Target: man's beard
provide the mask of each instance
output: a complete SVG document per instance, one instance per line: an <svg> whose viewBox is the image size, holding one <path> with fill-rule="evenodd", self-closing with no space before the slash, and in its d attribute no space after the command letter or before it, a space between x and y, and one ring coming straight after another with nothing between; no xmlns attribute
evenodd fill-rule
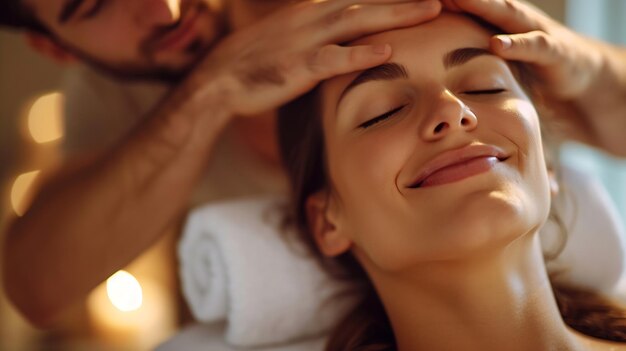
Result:
<svg viewBox="0 0 626 351"><path fill-rule="evenodd" d="M134 81L138 80L151 81L155 81L169 84L173 84L177 83L185 77L210 49L205 47L200 39L197 39L188 46L185 50L185 55L190 55L194 59L188 64L178 68L148 64L144 65L138 64L112 64L93 57L88 54L64 44L64 48L69 51L87 65L104 74L123 81Z"/></svg>
<svg viewBox="0 0 626 351"><path fill-rule="evenodd" d="M124 81L141 80L156 81L171 84L175 84L184 78L195 66L215 45L226 33L227 29L224 21L218 20L217 14L213 14L217 28L214 28L214 37L205 43L201 36L189 44L180 54L190 58L189 62L179 67L169 67L165 65L160 65L155 62L153 48L155 43L180 25L183 17L192 7L196 7L201 14L209 16L210 11L205 1L188 1L181 14L181 21L171 25L155 29L153 33L139 45L139 49L143 63L121 63L115 64L103 61L65 42L59 38L55 38L58 44L89 66L100 72Z"/></svg>

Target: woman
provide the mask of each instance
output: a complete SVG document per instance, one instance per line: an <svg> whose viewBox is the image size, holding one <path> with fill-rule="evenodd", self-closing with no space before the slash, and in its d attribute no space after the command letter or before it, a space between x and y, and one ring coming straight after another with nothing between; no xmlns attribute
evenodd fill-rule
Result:
<svg viewBox="0 0 626 351"><path fill-rule="evenodd" d="M281 118L281 146L292 183L295 224L325 258L337 258L352 276L366 275L374 292L338 327L330 341L328 350L365 350L608 350L619 345L574 332L563 321L545 268L537 232L550 212L550 198L558 191L546 168L538 115L529 82L522 81L524 66L505 62L487 52L491 31L467 17L447 13L428 24L369 36L352 44L391 44L393 55L387 64L363 72L334 78L321 84L316 90L286 107ZM615 308L609 317L587 312L609 304L592 295L561 288L561 304L567 324L590 334L612 340L626 340L623 313ZM593 302L589 309L579 308L579 301Z"/></svg>

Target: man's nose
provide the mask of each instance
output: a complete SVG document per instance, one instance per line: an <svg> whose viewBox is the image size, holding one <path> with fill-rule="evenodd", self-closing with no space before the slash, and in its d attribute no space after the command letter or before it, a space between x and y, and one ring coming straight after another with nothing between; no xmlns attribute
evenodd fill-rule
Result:
<svg viewBox="0 0 626 351"><path fill-rule="evenodd" d="M150 27L171 25L177 22L180 17L181 0L144 0L142 1L137 1L137 7L135 8L138 20L142 25Z"/></svg>
<svg viewBox="0 0 626 351"><path fill-rule="evenodd" d="M478 123L477 118L467 105L448 90L444 90L436 100L434 106L421 127L419 132L422 139L428 141L435 141L443 138L450 133L461 131L470 131L476 128Z"/></svg>

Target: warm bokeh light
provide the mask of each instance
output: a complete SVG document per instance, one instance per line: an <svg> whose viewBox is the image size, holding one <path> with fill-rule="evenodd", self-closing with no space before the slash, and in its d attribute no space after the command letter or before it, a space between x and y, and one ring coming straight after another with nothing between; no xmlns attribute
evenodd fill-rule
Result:
<svg viewBox="0 0 626 351"><path fill-rule="evenodd" d="M64 97L61 93L55 92L40 97L33 103L28 114L28 130L33 139L38 143L44 143L54 141L60 139L63 135L62 116Z"/></svg>
<svg viewBox="0 0 626 351"><path fill-rule="evenodd" d="M121 270L110 277L107 281L107 294L112 304L121 311L128 312L136 310L141 307L143 298L142 290L141 286L136 278L128 272Z"/></svg>
<svg viewBox="0 0 626 351"><path fill-rule="evenodd" d="M152 350L160 343L175 332L176 310L169 290L151 278L144 276L133 277L125 271L120 271L114 275L106 282L98 286L89 296L87 303L87 307L95 334L106 350ZM111 288L115 288L120 293L124 291L129 295L135 295L134 302L122 302L110 294ZM137 306L137 298L139 290L141 298L140 308L128 311L122 311L120 307L125 308L133 305ZM137 282L141 280L141 287ZM130 306L123 307L126 303Z"/></svg>
<svg viewBox="0 0 626 351"><path fill-rule="evenodd" d="M179 18L181 14L180 11L180 4L178 0L168 0L166 1L169 9L169 11L171 11L173 19L174 18Z"/></svg>
<svg viewBox="0 0 626 351"><path fill-rule="evenodd" d="M22 216L25 212L28 206L28 202L26 196L30 187L40 172L38 169L37 171L33 171L22 174L17 177L14 182L11 189L11 203L14 211L18 216Z"/></svg>

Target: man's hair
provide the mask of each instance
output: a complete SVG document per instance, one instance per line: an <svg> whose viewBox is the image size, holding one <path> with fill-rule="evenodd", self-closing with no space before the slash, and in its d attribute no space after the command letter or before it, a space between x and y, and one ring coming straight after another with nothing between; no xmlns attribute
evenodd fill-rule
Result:
<svg viewBox="0 0 626 351"><path fill-rule="evenodd" d="M36 18L32 10L28 6L24 4L23 0L0 0L0 27L7 27L18 30L28 30L37 32L43 34L48 34L49 30Z"/></svg>

